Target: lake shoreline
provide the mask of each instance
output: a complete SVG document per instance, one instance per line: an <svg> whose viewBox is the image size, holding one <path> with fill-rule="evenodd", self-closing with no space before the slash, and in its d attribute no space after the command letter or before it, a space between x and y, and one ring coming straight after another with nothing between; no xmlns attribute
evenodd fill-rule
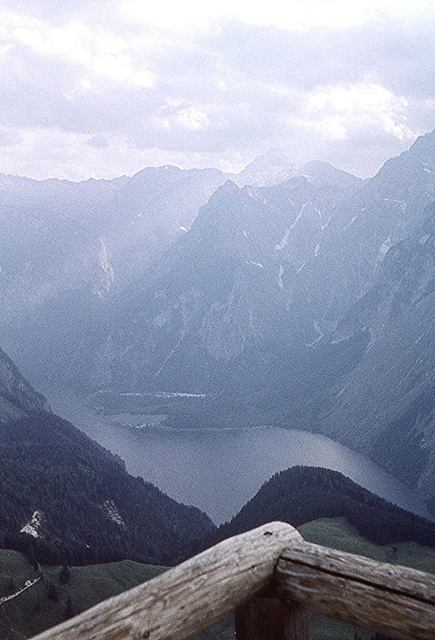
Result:
<svg viewBox="0 0 435 640"><path fill-rule="evenodd" d="M84 404L82 399L67 394L59 393L49 396L55 411L67 419L104 447L124 460L128 472L154 484L167 494L183 504L196 506L206 512L214 522L221 523L230 519L274 474L293 466L314 466L338 471L366 489L399 506L432 520L420 496L368 458L325 435L296 429L266 425L190 428L156 424L141 428L108 420L106 415L90 411Z"/></svg>

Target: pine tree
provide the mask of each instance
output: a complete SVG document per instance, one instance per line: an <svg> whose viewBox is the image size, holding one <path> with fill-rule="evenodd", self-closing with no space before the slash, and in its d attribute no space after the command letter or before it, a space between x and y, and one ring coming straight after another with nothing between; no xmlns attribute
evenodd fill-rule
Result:
<svg viewBox="0 0 435 640"><path fill-rule="evenodd" d="M74 616L74 609L73 611L72 601L70 596L68 596L64 613L64 620L66 620Z"/></svg>
<svg viewBox="0 0 435 640"><path fill-rule="evenodd" d="M58 596L56 587L50 580L47 585L47 594L48 598L54 602L58 602Z"/></svg>
<svg viewBox="0 0 435 640"><path fill-rule="evenodd" d="M8 584L8 595L14 594L16 590L16 586L13 577L10 577Z"/></svg>
<svg viewBox="0 0 435 640"><path fill-rule="evenodd" d="M69 567L65 564L60 571L59 576L59 582L62 584L67 584L69 581L71 574Z"/></svg>

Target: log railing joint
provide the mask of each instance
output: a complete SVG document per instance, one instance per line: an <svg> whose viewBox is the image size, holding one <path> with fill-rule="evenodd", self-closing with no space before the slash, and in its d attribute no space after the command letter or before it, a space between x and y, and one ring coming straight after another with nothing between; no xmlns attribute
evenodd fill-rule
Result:
<svg viewBox="0 0 435 640"><path fill-rule="evenodd" d="M36 636L35 640L187 640L229 613L235 611L237 640L309 640L308 610L320 613L403 640L435 640L435 575L385 563L306 542L294 528L286 523L274 522L222 542L152 580L102 603L54 628Z"/></svg>

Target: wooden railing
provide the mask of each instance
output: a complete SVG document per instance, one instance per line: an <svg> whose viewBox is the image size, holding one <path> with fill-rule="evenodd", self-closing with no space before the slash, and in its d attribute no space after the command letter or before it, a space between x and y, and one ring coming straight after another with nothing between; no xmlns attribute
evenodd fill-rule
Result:
<svg viewBox="0 0 435 640"><path fill-rule="evenodd" d="M236 612L236 640L309 640L308 610L323 614L403 640L435 640L435 575L375 561L306 542L294 528L285 523L275 522L222 542L156 578L111 599L107 600L64 623L37 636L33 640L182 640L192 637L232 611Z"/></svg>

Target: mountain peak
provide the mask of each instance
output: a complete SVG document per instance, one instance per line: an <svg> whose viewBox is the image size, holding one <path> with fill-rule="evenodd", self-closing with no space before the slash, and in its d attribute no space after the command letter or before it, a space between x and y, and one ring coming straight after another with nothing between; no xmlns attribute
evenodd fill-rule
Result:
<svg viewBox="0 0 435 640"><path fill-rule="evenodd" d="M304 165L300 170L301 174L307 177L314 186L321 187L327 185L337 185L344 189L352 191L359 187L363 182L361 179L343 170L337 168L325 161L314 160Z"/></svg>
<svg viewBox="0 0 435 640"><path fill-rule="evenodd" d="M271 186L290 178L296 174L297 170L296 165L278 148L273 148L255 158L234 178L239 186L253 185L258 186Z"/></svg>
<svg viewBox="0 0 435 640"><path fill-rule="evenodd" d="M275 166L282 167L284 166L295 170L296 166L280 148L272 148L254 158L238 175L248 170L255 169L257 170L266 167Z"/></svg>
<svg viewBox="0 0 435 640"><path fill-rule="evenodd" d="M417 154L417 155L424 154L435 154L435 130L418 137L410 148L408 154L412 155Z"/></svg>
<svg viewBox="0 0 435 640"><path fill-rule="evenodd" d="M267 150L267 151L255 157L253 161L246 166L249 166L255 163L259 163L264 161L271 162L278 161L280 164L284 162L287 163L292 164L287 155L280 148L276 147Z"/></svg>
<svg viewBox="0 0 435 640"><path fill-rule="evenodd" d="M418 202L421 197L429 196L431 200L435 191L435 130L417 138L410 148L399 155L386 161L379 171L368 183L369 190L378 190L381 183L383 189L387 189L386 196L402 200L408 197L408 192L414 192ZM419 208L422 212L427 201ZM408 206L416 206L410 202Z"/></svg>

